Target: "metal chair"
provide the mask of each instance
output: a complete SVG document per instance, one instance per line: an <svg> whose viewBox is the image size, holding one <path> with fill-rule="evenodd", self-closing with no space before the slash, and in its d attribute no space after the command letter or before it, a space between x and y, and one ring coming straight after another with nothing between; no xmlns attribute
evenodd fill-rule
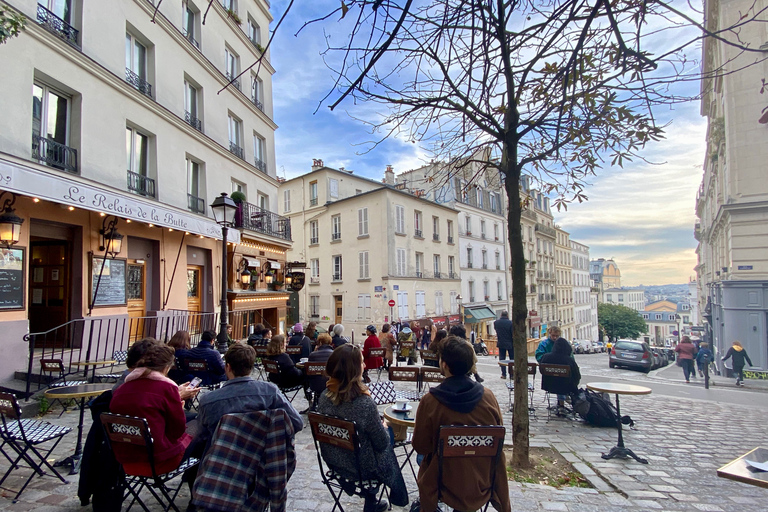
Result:
<svg viewBox="0 0 768 512"><path fill-rule="evenodd" d="M0 416L2 420L0 452L8 459L10 466L0 481L1 486L13 470L20 468L19 464L22 460L34 470L16 495L14 499L18 499L36 474L44 477L43 467L47 468L60 480L64 483L68 483L62 476L47 460L50 455L64 436L73 429L69 427L60 426L44 421L29 419L21 419L21 410L14 395L7 393L0 393ZM50 441L55 441L51 447L44 451L39 450L36 446ZM8 445L17 456L14 460L3 448Z"/></svg>
<svg viewBox="0 0 768 512"><path fill-rule="evenodd" d="M542 387L546 392L548 416L547 418L548 422L552 416L552 411L555 410L557 417L557 401L554 407L551 402L552 393L549 391L543 388L543 377L571 379L571 368L567 365L562 365L542 363L543 364L539 364L539 370L542 376ZM566 407L566 417L574 412Z"/></svg>
<svg viewBox="0 0 768 512"><path fill-rule="evenodd" d="M416 384L416 390L396 390L396 399L405 399L411 401L418 401L422 398L423 394L420 390L420 378L419 380L420 371L419 367L412 366L410 367L391 367L389 370L389 382L412 382Z"/></svg>
<svg viewBox="0 0 768 512"><path fill-rule="evenodd" d="M298 385L287 387L282 386L276 383L275 383L287 399L292 403L299 391L303 389L303 385ZM271 374L280 375L280 372L278 363L272 360L266 358L261 360L267 374ZM293 396L289 396L290 393L293 393Z"/></svg>
<svg viewBox="0 0 768 512"><path fill-rule="evenodd" d="M382 347L376 347L374 348L370 348L368 354L369 352L369 357L373 358L378 357L384 359L386 355L386 349ZM386 369L383 365L377 368L377 382L380 380L382 372Z"/></svg>
<svg viewBox="0 0 768 512"><path fill-rule="evenodd" d="M424 388L424 384L429 384L433 383L438 384L444 381L445 377L440 369L441 368L428 367L422 366L420 369L420 381L422 385L422 391ZM422 392L424 393L428 392L428 389ZM431 387L432 386L427 386L427 388Z"/></svg>
<svg viewBox="0 0 768 512"><path fill-rule="evenodd" d="M310 412L308 417L316 450L322 480L334 499L334 506L331 512L335 512L337 507L341 512L345 512L340 502L342 492L363 497L367 494L378 493L381 486L382 490L379 498L387 491L380 481L373 479L363 479L360 461L360 442L356 430L355 422L336 417ZM329 466L325 469L320 445L325 445L352 452L355 464L353 468L345 468L343 473Z"/></svg>
<svg viewBox="0 0 768 512"><path fill-rule="evenodd" d="M114 373L114 369L115 365L120 364L124 364L127 359L127 350L122 350L116 351L113 354L112 360L115 361L110 367L109 373L103 374L95 374L93 377L101 382L108 379L113 379L116 383L122 375L122 372L118 373Z"/></svg>
<svg viewBox="0 0 768 512"><path fill-rule="evenodd" d="M62 359L40 359L41 369L41 373L48 373L48 379L49 381L48 388L55 388L80 385L89 383L85 380L67 380L67 375L65 371ZM54 399L48 404L51 406L57 402L63 407L59 417L68 410L68 403L72 403L68 400L63 401L58 399ZM55 378L54 373L58 375Z"/></svg>
<svg viewBox="0 0 768 512"><path fill-rule="evenodd" d="M528 408L529 412L535 416L535 410L533 403L535 388L535 378L537 371L538 363L527 362L527 372L529 377L528 382L528 392L530 400L530 403ZM508 380L506 384L509 395L509 411L513 412L514 382L514 361L510 361L508 364Z"/></svg>
<svg viewBox="0 0 768 512"><path fill-rule="evenodd" d="M259 376L262 380L266 380L266 376L264 375L263 366L262 360L267 357L267 346L254 346L256 353L257 360L254 366L254 370L258 371Z"/></svg>
<svg viewBox="0 0 768 512"><path fill-rule="evenodd" d="M172 480L181 475L188 469L197 465L199 460L191 457L182 461L176 469L164 474L157 474L155 466L153 440L146 419L142 418L108 413L102 413L100 417L108 446L114 451L115 445L125 444L136 450L145 450L151 470L151 475L137 475L126 473L126 489L133 499L126 510L130 509L137 500L145 511L149 510L139 495L145 487L163 508L166 512L171 509L180 512L174 501L183 483L181 479L175 488L169 488L167 484ZM167 501L167 505L163 501L163 497Z"/></svg>
<svg viewBox="0 0 768 512"><path fill-rule="evenodd" d="M440 426L438 442L438 500L442 498L444 466L445 461L451 459L461 459L461 464L470 464L474 461L486 459L490 462L490 480L491 486L488 500L482 510L486 511L493 496L496 478L496 469L499 458L502 452L505 435L505 426Z"/></svg>
<svg viewBox="0 0 768 512"><path fill-rule="evenodd" d="M325 384L328 380L328 377L326 373L326 362L307 362L304 366L304 372L309 382L309 387L313 394L312 401L310 404L310 410L315 412L320 395L321 384L323 389L325 388ZM314 387L312 383L316 384Z"/></svg>

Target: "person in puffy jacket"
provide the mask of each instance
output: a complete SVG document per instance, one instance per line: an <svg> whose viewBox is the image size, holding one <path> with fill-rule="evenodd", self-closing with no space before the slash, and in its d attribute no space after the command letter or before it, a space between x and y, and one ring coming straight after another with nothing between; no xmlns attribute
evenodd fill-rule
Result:
<svg viewBox="0 0 768 512"><path fill-rule="evenodd" d="M737 375L736 386L743 386L744 375L743 371L745 364L745 360L751 367L753 364L744 348L739 341L734 341L723 359L723 363L730 358L732 358L733 364L733 372Z"/></svg>

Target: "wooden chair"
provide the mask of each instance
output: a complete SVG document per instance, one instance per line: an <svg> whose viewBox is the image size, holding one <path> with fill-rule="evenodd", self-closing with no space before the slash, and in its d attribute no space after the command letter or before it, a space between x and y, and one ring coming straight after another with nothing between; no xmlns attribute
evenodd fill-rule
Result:
<svg viewBox="0 0 768 512"><path fill-rule="evenodd" d="M397 358L402 357L406 357L406 361L413 358L413 351L416 350L416 341L404 341L398 343L396 351L397 356L396 360L396 366L399 366L399 361ZM404 352L409 355L405 356L403 354Z"/></svg>
<svg viewBox="0 0 768 512"><path fill-rule="evenodd" d="M439 368L439 358L437 352L433 350L427 349L423 349L419 352L421 357L424 365L430 367Z"/></svg>
<svg viewBox="0 0 768 512"><path fill-rule="evenodd" d="M87 384L87 380L67 380L67 376L62 359L40 359L41 369L41 373L48 373L48 388L54 388ZM68 400L63 401L56 399L50 401L50 406L57 402L63 407L59 417L68 410L68 405L72 402Z"/></svg>
<svg viewBox="0 0 768 512"><path fill-rule="evenodd" d="M570 379L571 375L571 369L569 365L548 364L544 363L539 365L539 370L542 376L542 381L544 376L552 378L561 378ZM557 412L557 401L554 407L551 403L552 393L545 389L548 407L548 422L551 418L553 409L556 413L556 416L560 416ZM566 408L566 417L573 412Z"/></svg>
<svg viewBox="0 0 768 512"><path fill-rule="evenodd" d="M174 501L184 481L179 479L178 485L174 488L168 486L169 482L182 474L188 469L197 465L199 460L191 457L182 461L176 469L164 474L157 474L155 466L153 440L146 419L109 413L102 413L100 417L108 445L114 451L115 445L127 445L133 450L145 452L151 469L151 476L126 473L126 490L133 498L127 509L128 511L137 500L145 511L149 510L140 496L142 489L147 488L152 495L162 507L164 511L172 510L179 512L179 508L175 505Z"/></svg>
<svg viewBox="0 0 768 512"><path fill-rule="evenodd" d="M363 497L366 494L379 492L379 488L382 488L380 497L387 491L380 481L373 479L364 479L362 474L360 460L360 442L357 434L355 422L336 417L310 412L308 417L316 450L318 462L322 480L334 499L334 506L331 512L335 512L337 507L341 512L345 512L340 502L342 492ZM355 467L349 468L344 468L342 472L330 466L325 470L321 449L323 445L332 446L352 453Z"/></svg>
<svg viewBox="0 0 768 512"><path fill-rule="evenodd" d="M282 386L279 384L275 383L288 400L292 403L299 391L303 389L303 385L299 385L287 387ZM270 359L262 359L262 363L264 367L267 374L271 374L280 375L280 372L278 363ZM290 393L294 393L290 396L289 395Z"/></svg>
<svg viewBox="0 0 768 512"><path fill-rule="evenodd" d="M264 374L264 369L263 365L262 360L267 357L267 346L254 346L256 353L257 360L253 368L258 372L259 376L262 380L266 380L266 376Z"/></svg>
<svg viewBox="0 0 768 512"><path fill-rule="evenodd" d="M528 393L530 398L529 413L535 415L535 410L533 403L535 388L535 378L537 371L538 363L527 362L527 372L529 377L528 382ZM508 364L508 380L506 384L509 395L509 411L512 412L513 408L514 386L514 361L510 361Z"/></svg>
<svg viewBox="0 0 768 512"><path fill-rule="evenodd" d="M441 499L443 488L444 461L451 459L461 459L462 464L470 465L476 461L486 459L490 464L490 479L491 487L488 500L482 510L487 511L492 497L496 478L496 469L499 458L502 452L505 435L505 426L441 426L438 441L438 500Z"/></svg>
<svg viewBox="0 0 768 512"><path fill-rule="evenodd" d="M396 390L396 399L405 399L411 401L418 401L422 398L423 394L420 390L420 378L419 380L420 371L419 367L412 366L408 367L391 367L389 370L389 382L413 382L416 386L416 390Z"/></svg>
<svg viewBox="0 0 768 512"><path fill-rule="evenodd" d="M297 356L301 354L302 348L303 347L296 345L292 345L294 346L287 346L285 347L285 351L288 355L293 356Z"/></svg>
<svg viewBox="0 0 768 512"><path fill-rule="evenodd" d="M0 393L0 417L2 424L0 431L1 444L0 451L10 463L9 468L0 480L0 487L14 469L18 469L22 460L34 470L19 490L14 499L18 499L31 481L35 475L45 476L44 467L65 484L69 483L62 476L48 461L49 456L61 440L73 428L56 425L45 421L29 419L21 419L21 411L15 396L9 393ZM38 449L39 444L54 441L50 448L43 450ZM9 446L17 456L14 460L3 448Z"/></svg>

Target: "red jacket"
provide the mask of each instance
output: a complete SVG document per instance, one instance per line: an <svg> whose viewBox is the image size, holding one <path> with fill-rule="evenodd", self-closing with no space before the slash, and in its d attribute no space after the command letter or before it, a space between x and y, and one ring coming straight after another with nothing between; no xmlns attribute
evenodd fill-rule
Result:
<svg viewBox="0 0 768 512"><path fill-rule="evenodd" d="M363 352L365 367L368 369L375 369L380 368L383 364L383 357L369 357L369 350L372 348L381 348L380 342L377 336L373 335L368 337L367 337L364 343Z"/></svg>
<svg viewBox="0 0 768 512"><path fill-rule="evenodd" d="M185 433L186 421L177 386L165 380L155 380L148 378L140 378L122 384L114 393L110 405L110 411L117 414L142 417L147 420L153 440L155 467L158 474L165 473L178 467L186 448L193 438ZM151 469L144 449L125 445L115 445L114 450L116 458L123 466L127 473L147 476L151 476Z"/></svg>
<svg viewBox="0 0 768 512"><path fill-rule="evenodd" d="M693 359L696 354L697 350L695 345L692 342L684 343L681 342L676 346L675 351L678 355L678 359Z"/></svg>

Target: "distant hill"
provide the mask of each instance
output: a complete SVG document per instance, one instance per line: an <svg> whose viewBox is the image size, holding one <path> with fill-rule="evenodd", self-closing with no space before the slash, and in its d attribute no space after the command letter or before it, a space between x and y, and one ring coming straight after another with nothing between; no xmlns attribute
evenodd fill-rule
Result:
<svg viewBox="0 0 768 512"><path fill-rule="evenodd" d="M673 302L689 301L688 283L683 284L672 284L660 285L640 286L645 289L646 301L648 303L657 300L669 300Z"/></svg>

